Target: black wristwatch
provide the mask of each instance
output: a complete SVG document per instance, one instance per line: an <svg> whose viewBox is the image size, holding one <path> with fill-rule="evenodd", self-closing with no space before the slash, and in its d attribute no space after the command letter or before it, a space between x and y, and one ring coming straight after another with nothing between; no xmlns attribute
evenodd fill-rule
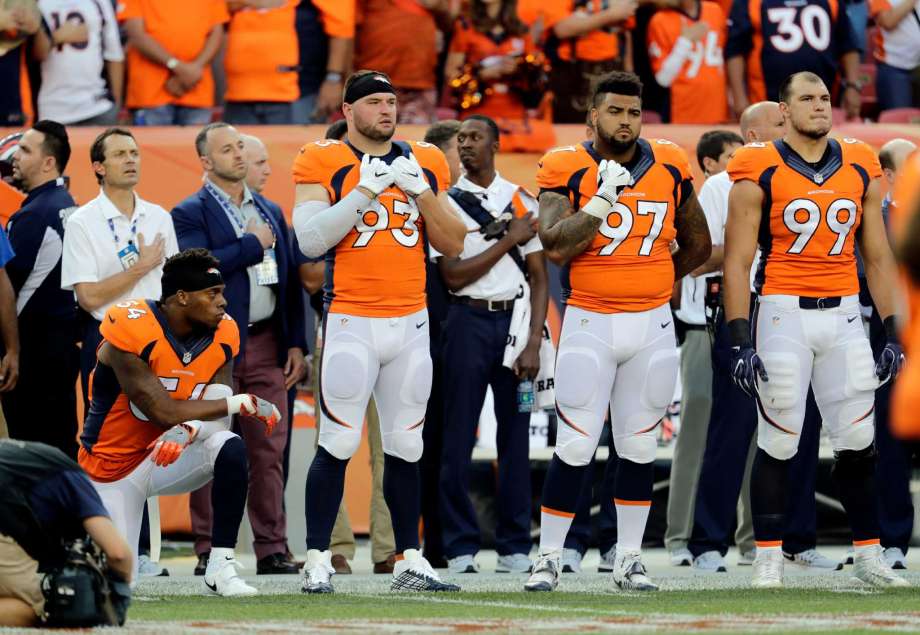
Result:
<svg viewBox="0 0 920 635"><path fill-rule="evenodd" d="M846 79L842 79L840 84L843 91L849 88L857 90L857 92L861 92L863 88L862 82L858 81L850 82Z"/></svg>

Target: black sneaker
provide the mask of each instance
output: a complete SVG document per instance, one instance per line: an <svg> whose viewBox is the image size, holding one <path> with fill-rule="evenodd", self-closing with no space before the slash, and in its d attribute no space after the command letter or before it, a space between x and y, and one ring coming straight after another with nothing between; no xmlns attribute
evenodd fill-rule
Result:
<svg viewBox="0 0 920 635"><path fill-rule="evenodd" d="M205 575L209 559L210 551L208 551L198 555L198 561L194 569L194 576L203 576Z"/></svg>
<svg viewBox="0 0 920 635"><path fill-rule="evenodd" d="M286 554L279 552L262 558L257 561L257 575L276 574L298 574L300 569L295 562L287 560Z"/></svg>

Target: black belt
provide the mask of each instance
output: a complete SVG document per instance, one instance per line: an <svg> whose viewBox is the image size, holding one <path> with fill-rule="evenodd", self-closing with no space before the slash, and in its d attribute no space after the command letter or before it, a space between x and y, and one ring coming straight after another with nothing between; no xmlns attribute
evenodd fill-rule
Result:
<svg viewBox="0 0 920 635"><path fill-rule="evenodd" d="M459 304L484 309L491 312L509 311L513 310L514 300L489 300L474 298L467 296L450 296L450 302L454 304Z"/></svg>
<svg viewBox="0 0 920 635"><path fill-rule="evenodd" d="M805 297L799 297L799 308L807 310L824 310L839 307L842 299L839 295L834 297L823 297L819 298Z"/></svg>
<svg viewBox="0 0 920 635"><path fill-rule="evenodd" d="M270 329L272 325L272 319L266 319L253 323L249 323L247 329L247 336L255 336L260 334Z"/></svg>

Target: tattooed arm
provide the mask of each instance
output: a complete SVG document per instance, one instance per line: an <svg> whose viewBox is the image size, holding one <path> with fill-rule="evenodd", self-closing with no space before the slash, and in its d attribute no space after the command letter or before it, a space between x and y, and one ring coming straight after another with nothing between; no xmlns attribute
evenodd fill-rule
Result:
<svg viewBox="0 0 920 635"><path fill-rule="evenodd" d="M679 248L672 256L675 270L675 279L679 280L702 264L709 258L712 249L710 233L706 219L695 193L691 191L683 206L678 209L675 218L675 223L677 234L676 238Z"/></svg>
<svg viewBox="0 0 920 635"><path fill-rule="evenodd" d="M573 206L567 197L556 192L546 191L539 196L539 218L540 224L539 235L546 257L557 265L564 264L585 250L591 243L601 223L600 219L583 212L573 212Z"/></svg>

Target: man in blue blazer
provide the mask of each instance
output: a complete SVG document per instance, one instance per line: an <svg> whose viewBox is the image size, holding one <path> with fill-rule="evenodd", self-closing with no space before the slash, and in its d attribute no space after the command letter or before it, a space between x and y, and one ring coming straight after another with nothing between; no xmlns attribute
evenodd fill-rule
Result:
<svg viewBox="0 0 920 635"><path fill-rule="evenodd" d="M283 419L268 438L264 426L252 418L238 417L237 427L247 446L250 478L248 507L259 574L298 573L298 566L287 557L286 524L283 502L282 459L291 417L287 407L287 389L299 380L305 370L306 346L303 297L292 249L291 237L280 207L246 187L247 164L244 153L244 142L237 130L224 122L206 125L196 137L196 150L206 175L203 188L173 208L172 215L180 250L192 247L208 248L220 261L229 313L239 325L241 346L233 367L234 389L249 391L279 406ZM204 488L192 495L192 525L199 562L196 572L204 572L210 548L210 492Z"/></svg>

